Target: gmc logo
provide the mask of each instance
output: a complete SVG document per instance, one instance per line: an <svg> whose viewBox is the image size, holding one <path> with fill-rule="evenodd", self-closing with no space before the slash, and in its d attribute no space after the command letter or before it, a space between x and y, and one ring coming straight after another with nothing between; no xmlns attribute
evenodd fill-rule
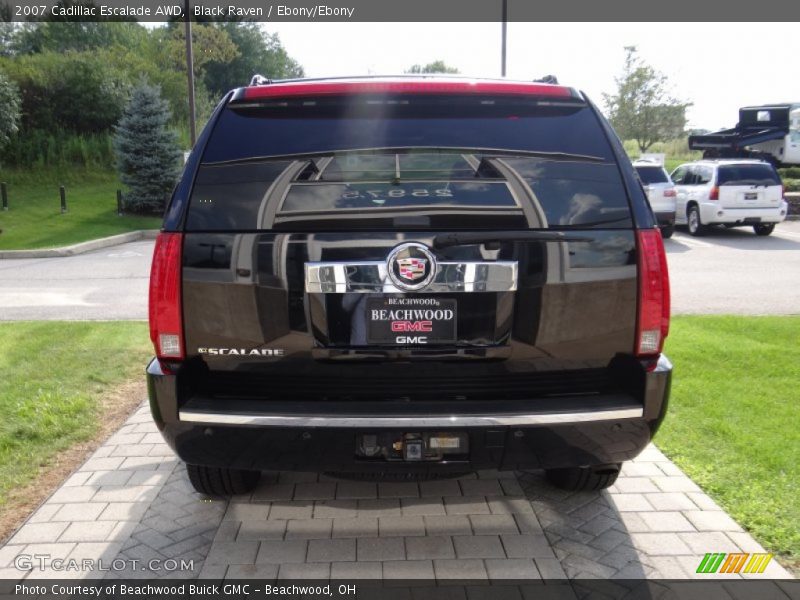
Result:
<svg viewBox="0 0 800 600"><path fill-rule="evenodd" d="M396 336L396 343L401 344L427 344L427 336Z"/></svg>
<svg viewBox="0 0 800 600"><path fill-rule="evenodd" d="M432 332L432 321L393 321L391 324L391 328L392 332Z"/></svg>

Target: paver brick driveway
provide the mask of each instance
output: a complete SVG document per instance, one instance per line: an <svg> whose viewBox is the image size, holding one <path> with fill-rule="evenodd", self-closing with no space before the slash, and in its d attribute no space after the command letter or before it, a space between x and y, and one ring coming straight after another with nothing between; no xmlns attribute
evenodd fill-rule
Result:
<svg viewBox="0 0 800 600"><path fill-rule="evenodd" d="M194 492L183 469L152 424L147 406L143 406L34 513L0 551L0 578L18 578L22 573L13 566L18 555L46 554L54 558L128 559L125 570L106 572L56 572L38 567L28 571L27 577L205 577L422 579L683 578L695 576L696 567L706 552L761 552L765 551L653 445L625 468L617 483L607 491L595 493L567 493L549 486L538 473L482 472L458 479L417 482L363 482L302 473L267 473L254 494L214 502ZM745 577L786 578L790 575L773 560L764 574ZM171 572L166 559L192 561L194 568Z"/></svg>

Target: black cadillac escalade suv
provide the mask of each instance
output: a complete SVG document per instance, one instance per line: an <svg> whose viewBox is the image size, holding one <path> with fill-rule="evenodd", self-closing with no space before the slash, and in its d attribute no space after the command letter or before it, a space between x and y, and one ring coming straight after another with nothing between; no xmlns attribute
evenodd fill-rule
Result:
<svg viewBox="0 0 800 600"><path fill-rule="evenodd" d="M150 325L156 356L147 369L152 415L168 443L186 463L192 483L201 492L216 495L241 493L255 486L261 469L428 476L483 468L544 469L554 484L573 489L597 489L614 483L621 462L635 457L649 442L665 415L672 366L661 353L669 324L669 293L665 250L642 187L613 130L584 94L567 87L537 83L421 77L284 81L233 90L219 104L193 150L169 206L155 247L150 286Z"/></svg>

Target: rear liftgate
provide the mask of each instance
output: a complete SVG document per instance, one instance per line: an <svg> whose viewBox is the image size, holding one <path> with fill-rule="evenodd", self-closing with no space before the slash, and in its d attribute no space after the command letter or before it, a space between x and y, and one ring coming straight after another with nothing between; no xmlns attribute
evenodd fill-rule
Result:
<svg viewBox="0 0 800 600"><path fill-rule="evenodd" d="M479 293L485 296L486 308L496 312L496 295L513 294L517 288L517 261L439 261L433 251L424 243L406 242L393 247L385 261L357 262L310 262L305 265L306 292L321 300L327 308L338 305L337 300L329 303L327 295L333 295L356 308L351 313L351 344L363 344L360 352L400 352L410 359L417 353L440 350L451 354L459 352L459 321L459 303L465 294ZM432 432L379 431L360 434L356 437L356 458L363 460L423 462L465 461L469 459L469 435L464 431ZM462 319L474 318L476 311L474 302ZM409 361L407 377L414 378L414 363ZM507 340L509 331L494 331L495 335ZM354 300L343 300L353 294L361 294ZM364 334L363 339L355 339L359 331Z"/></svg>

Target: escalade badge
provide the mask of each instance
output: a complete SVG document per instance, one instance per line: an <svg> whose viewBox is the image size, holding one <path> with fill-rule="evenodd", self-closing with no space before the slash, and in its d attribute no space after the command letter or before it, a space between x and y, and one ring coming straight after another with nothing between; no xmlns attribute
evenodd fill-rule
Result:
<svg viewBox="0 0 800 600"><path fill-rule="evenodd" d="M422 289L432 281L436 273L436 260L430 251L425 245L417 243L405 243L394 248L387 259L388 275L395 286L403 290L413 291Z"/></svg>

